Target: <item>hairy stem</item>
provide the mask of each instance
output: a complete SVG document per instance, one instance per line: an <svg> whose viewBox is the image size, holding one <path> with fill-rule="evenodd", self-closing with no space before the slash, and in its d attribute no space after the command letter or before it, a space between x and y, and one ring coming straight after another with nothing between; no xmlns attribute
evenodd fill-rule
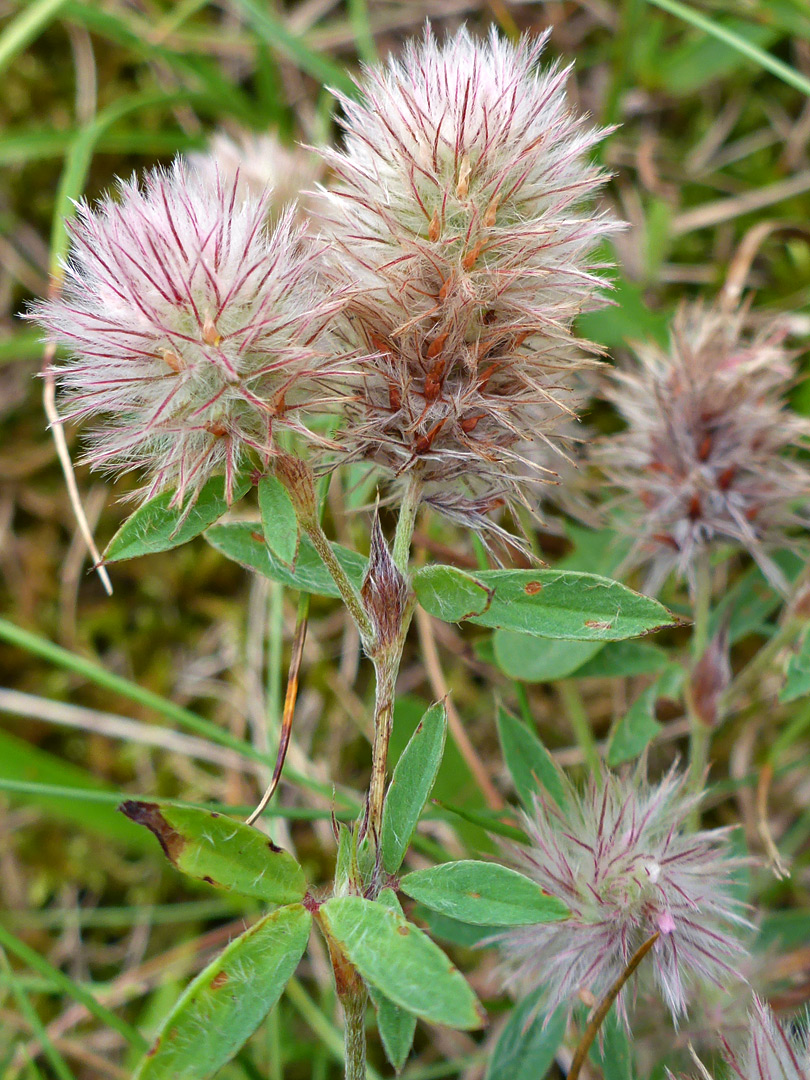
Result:
<svg viewBox="0 0 810 1080"><path fill-rule="evenodd" d="M421 497L421 481L411 474L400 509L397 524L392 553L394 563L403 575L407 575L411 544Z"/></svg>
<svg viewBox="0 0 810 1080"><path fill-rule="evenodd" d="M319 523L313 520L301 522L309 537L334 581L346 606L359 629L364 644L369 644L373 638L373 629L360 597L340 564L328 539Z"/></svg>
<svg viewBox="0 0 810 1080"><path fill-rule="evenodd" d="M378 843L380 837L385 790L388 750L393 722L396 680L413 611L413 602L405 606L398 633L391 644L373 658L376 680L372 754L372 771L368 796L366 830ZM392 557L399 572L407 578L411 544L421 496L421 482L413 474L409 479L400 509L393 546Z"/></svg>
<svg viewBox="0 0 810 1080"><path fill-rule="evenodd" d="M345 1080L366 1080L367 1075L366 1060L365 1007L365 993L341 999L344 1013L345 1075Z"/></svg>
<svg viewBox="0 0 810 1080"><path fill-rule="evenodd" d="M693 603L694 626L692 637L692 651L691 672L697 666L704 654L708 644L711 601L711 575L708 551L703 550L697 558L695 570L696 576ZM705 772L708 764L711 730L697 712L688 683L685 696L690 726L689 789L693 792L699 792L703 786ZM695 828L699 821L699 813L696 807L691 816L691 823Z"/></svg>
<svg viewBox="0 0 810 1080"><path fill-rule="evenodd" d="M369 787L366 830L377 843L381 834L381 829L387 767L387 757L392 727L395 696L395 684L402 651L401 645L396 656L388 655L375 662L376 685L372 755L372 772Z"/></svg>
<svg viewBox="0 0 810 1080"><path fill-rule="evenodd" d="M656 933L643 943L631 958L624 970L607 992L596 1008L575 1051L566 1080L577 1080L592 1044L613 1003L628 980L658 939L660 933Z"/></svg>

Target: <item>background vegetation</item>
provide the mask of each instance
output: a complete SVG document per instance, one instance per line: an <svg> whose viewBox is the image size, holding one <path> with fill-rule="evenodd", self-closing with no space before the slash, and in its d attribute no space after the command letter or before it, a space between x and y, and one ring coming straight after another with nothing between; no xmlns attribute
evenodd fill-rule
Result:
<svg viewBox="0 0 810 1080"><path fill-rule="evenodd" d="M596 119L619 125L602 152L614 175L607 196L632 227L615 242L617 306L582 319L581 331L619 356L628 340L665 337L669 316L683 296L715 295L750 230L760 225L762 243L745 279L761 310L789 311L796 340L810 333L810 17L805 0L719 0L696 8L665 0L564 0L542 4L451 0L311 0L283 5L262 0L2 0L0 8L0 564L0 1074L6 1077L127 1077L133 1060L132 1026L149 1032L185 983L257 910L254 904L198 888L167 866L152 838L115 812L123 792L251 808L264 785L275 744L296 601L279 586L254 580L199 539L175 551L114 566L112 599L89 569L41 402L39 334L17 318L28 300L43 295L67 243L61 217L82 193L94 198L117 176L204 145L215 127L273 130L286 140L317 141L333 137L331 86L344 87L359 61L394 50L429 17L441 26L498 24L506 34L552 26L550 53L576 62L569 91ZM496 734L494 694L528 720L561 763L576 766L583 760L574 736L581 702L600 741L631 702L654 735L653 765L661 769L681 752L687 724L663 687L645 696L652 674L600 679L598 662L580 676L579 693L482 629L435 623L420 612L403 667L392 761L429 702L451 691L451 736L424 833L424 850L479 853L493 850L481 820L513 796ZM793 870L790 879L757 870L752 896L769 911L761 935L777 1006L810 1000L810 909L809 706L775 709L767 680L715 738L711 820L742 824L750 849L762 853L764 821ZM275 840L295 850L313 879L329 879L334 859L333 789L363 790L368 770L369 678L354 629L336 604L314 599L292 746L272 829ZM280 1006L223 1077L338 1077L342 1052L329 965L316 944ZM511 1003L494 990L491 955L433 916L430 921L487 1005L493 1022L483 1036L420 1027L406 1077L481 1076ZM733 629L736 667L772 632L777 599L742 558L728 581L742 602ZM425 520L416 536L417 557L476 567L481 556L470 539L436 519ZM128 511L118 500L128 484L110 485L78 469L84 503L102 547ZM547 561L577 553L581 567L600 573L601 539L552 522L535 539ZM330 486L331 529L367 527L337 510L363 506L370 494L347 482ZM253 748L253 762L209 735L212 727ZM514 1077L540 1076L540 1057L516 1059ZM810 414L807 384L796 386L794 406ZM766 810L761 780L765 763L775 770ZM382 1050L373 1042L370 1060L385 1074ZM610 414L596 412L595 428L616 426ZM679 630L656 640L677 648ZM685 596L674 592L665 598L677 611Z"/></svg>

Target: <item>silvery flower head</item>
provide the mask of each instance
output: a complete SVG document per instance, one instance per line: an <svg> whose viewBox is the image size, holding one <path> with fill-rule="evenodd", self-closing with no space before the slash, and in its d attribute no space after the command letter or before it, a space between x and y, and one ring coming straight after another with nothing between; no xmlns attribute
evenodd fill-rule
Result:
<svg viewBox="0 0 810 1080"><path fill-rule="evenodd" d="M724 542L748 550L777 588L785 585L779 570L768 556L767 549L788 542L792 527L810 524L810 466L796 455L810 435L810 423L785 408L785 397L796 375L778 326L774 323L751 335L744 330L745 311L731 313L698 304L682 308L675 319L668 351L650 345L640 349L634 365L616 370L608 396L627 423L626 430L608 439L595 455L614 484L629 495L629 527L640 537L630 558L649 565L648 590L657 590L672 569L690 578L697 554L713 545Z"/></svg>
<svg viewBox="0 0 810 1080"><path fill-rule="evenodd" d="M698 980L721 982L738 977L735 967L744 953L737 934L747 926L740 902L732 895L732 878L743 860L730 857L727 830L689 831L686 822L699 797L686 794L684 777L671 770L658 784L648 784L639 769L627 776L605 772L601 791L593 778L582 793L562 777L566 799L564 810L544 797L537 800L534 814L524 816L529 845L510 850L517 867L569 907L572 916L563 922L522 927L499 934L505 984L526 993L543 986L549 1011L578 995L590 1002L601 999L642 944L658 933L658 938L634 978L653 981L675 1020L685 1012L691 982ZM633 982L622 990L616 1003L620 1015L627 1023L627 997Z"/></svg>
<svg viewBox="0 0 810 1080"><path fill-rule="evenodd" d="M225 474L228 494L240 464L252 454L265 461L272 455L274 432L283 425L306 435L300 412L331 396L327 386L336 366L325 345L325 328L336 306L322 290L315 268L318 255L288 211L269 233L264 197L238 197L235 182L202 175L178 160L169 171L158 168L146 174L142 187L135 179L119 182L117 200L107 196L96 208L81 204L72 230L73 245L62 297L39 305L32 314L72 354L55 369L69 420L101 415L86 457L93 465L118 470L138 469L148 475L145 495L173 487L177 503L217 471Z"/></svg>
<svg viewBox="0 0 810 1080"><path fill-rule="evenodd" d="M422 40L407 44L401 57L363 72L359 101L343 97L344 148L323 153L336 179L332 190L325 193L324 225L333 242L332 273L352 287L344 330L351 344L377 357L366 371L343 433L348 455L380 465L392 476L416 473L437 507L446 499L451 515L464 505L458 490L468 488L471 523L477 528L480 507L526 484L526 445L536 440L553 441L554 428L572 417L570 374L584 362L570 329L575 315L598 302L601 283L591 264L594 246L616 226L590 202L607 177L589 161L589 152L604 133L588 126L568 105L564 91L567 70L536 67L546 38L509 43L495 33L480 42L463 29L440 44L428 28Z"/></svg>
<svg viewBox="0 0 810 1080"><path fill-rule="evenodd" d="M810 1076L810 1045L806 1030L801 1035L791 1036L776 1018L770 1008L759 998L755 996L748 1018L748 1031L733 1039L722 1037L722 1055L728 1070L724 1075L730 1080L808 1080Z"/></svg>
<svg viewBox="0 0 810 1080"><path fill-rule="evenodd" d="M189 154L190 163L213 183L220 177L225 184L236 183L240 197L249 196L259 197L269 190L268 211L273 218L291 201L297 200L299 209L307 207L308 197L303 193L314 186L323 174L323 162L314 152L306 148L284 145L275 134L240 131L233 134L218 130L211 137L207 151Z"/></svg>

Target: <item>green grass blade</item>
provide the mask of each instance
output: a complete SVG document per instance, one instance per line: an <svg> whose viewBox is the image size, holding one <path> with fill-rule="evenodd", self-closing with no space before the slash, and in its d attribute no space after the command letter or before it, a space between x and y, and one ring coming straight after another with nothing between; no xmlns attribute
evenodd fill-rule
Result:
<svg viewBox="0 0 810 1080"><path fill-rule="evenodd" d="M13 953L32 970L49 979L54 989L73 999L85 1007L97 1020L121 1034L126 1041L138 1049L145 1050L149 1044L136 1029L100 1003L87 991L80 986L0 924L0 946Z"/></svg>
<svg viewBox="0 0 810 1080"><path fill-rule="evenodd" d="M4 70L15 56L25 48L48 24L65 4L67 0L36 0L23 6L23 10L8 24L0 37L0 73Z"/></svg>
<svg viewBox="0 0 810 1080"><path fill-rule="evenodd" d="M253 808L252 806L236 806L219 803L196 803L153 795L141 795L133 793L78 788L0 777L0 791L49 798L74 799L116 806L126 798L143 800L162 805L191 809L199 809L241 816L247 815ZM296 820L331 820L333 811L308 808L273 807L266 810L264 815ZM334 812L336 820L351 820L359 810L359 803L349 809Z"/></svg>
<svg viewBox="0 0 810 1080"><path fill-rule="evenodd" d="M42 1047L42 1052L59 1080L75 1080L75 1077L48 1035L47 1031L20 981L9 963L5 950L0 947L0 968L5 974L20 1012L29 1025L33 1034Z"/></svg>
<svg viewBox="0 0 810 1080"><path fill-rule="evenodd" d="M310 48L287 28L283 21L271 13L267 5L254 0L234 0L234 7L242 10L258 35L273 49L283 54L305 72L323 84L327 84L351 96L356 93L356 87L343 67L335 63L326 56Z"/></svg>
<svg viewBox="0 0 810 1080"><path fill-rule="evenodd" d="M810 96L810 80L788 65L757 46L747 41L725 27L718 25L706 16L677 0L647 0L652 4L713 36L754 61L789 85Z"/></svg>

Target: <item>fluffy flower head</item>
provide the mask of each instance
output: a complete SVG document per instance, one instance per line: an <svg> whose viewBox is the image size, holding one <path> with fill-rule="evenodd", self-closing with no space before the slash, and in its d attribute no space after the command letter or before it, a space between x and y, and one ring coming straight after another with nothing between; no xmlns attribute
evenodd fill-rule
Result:
<svg viewBox="0 0 810 1080"><path fill-rule="evenodd" d="M650 566L649 590L659 587L672 569L689 576L698 552L717 541L747 548L776 586L784 585L779 570L768 557L767 548L786 542L791 527L810 522L810 466L795 457L796 449L810 437L810 424L783 406L795 372L775 324L752 336L743 327L744 312L730 313L697 305L681 309L675 320L669 349L643 348L633 366L617 371L608 395L629 426L608 441L596 454L612 482L631 496L630 527L640 537L632 557Z"/></svg>
<svg viewBox="0 0 810 1080"><path fill-rule="evenodd" d="M273 452L273 428L285 424L301 431L300 406L317 404L331 370L320 343L334 307L319 290L313 267L316 254L288 211L269 234L265 224L265 199L238 195L235 183L203 175L179 161L168 171L157 169L147 174L142 187L134 180L119 183L118 200L107 197L96 208L80 205L63 294L59 299L39 305L33 314L73 356L55 370L71 420L99 414L105 421L95 430L87 457L95 465L124 470L136 467L150 475L146 493L173 486L178 502L216 472L224 472L229 493L239 464L252 452L266 460Z"/></svg>
<svg viewBox="0 0 810 1080"><path fill-rule="evenodd" d="M801 1042L791 1039L769 1009L759 998L755 998L749 1018L750 1032L745 1046L739 1049L724 1040L724 1056L734 1080L808 1080L810 1076L810 1047L805 1039Z"/></svg>
<svg viewBox="0 0 810 1080"><path fill-rule="evenodd" d="M433 490L433 505L440 505L448 481L465 480L477 505L509 488L525 463L522 448L536 438L547 439L557 422L570 417L568 376L581 362L570 331L572 318L595 301L600 284L589 263L593 247L615 225L587 205L606 177L588 161L588 152L603 135L571 112L563 90L567 71L536 69L545 39L522 39L516 46L493 35L479 42L463 30L439 45L428 28L423 40L407 44L402 57L364 72L360 101L343 99L345 135L343 150L323 153L337 180L322 211L335 248L333 273L353 286L346 327L350 342L378 356L361 386L345 432L347 452L398 475L413 471ZM454 510L459 508L457 491L450 496Z"/></svg>
<svg viewBox="0 0 810 1080"><path fill-rule="evenodd" d="M684 793L685 778L672 771L657 785L648 785L639 771L626 778L607 772L601 792L593 780L581 795L567 780L564 811L545 800L538 801L534 815L524 815L530 846L513 849L517 867L570 907L571 917L567 921L509 930L498 937L504 956L505 982L526 991L545 986L549 1010L581 993L600 999L619 976L637 949L657 932L659 937L635 978L652 978L676 1020L686 1009L689 982L694 979L725 980L733 973L732 963L743 953L734 930L747 924L729 890L730 878L740 861L729 858L725 830L688 832L685 823L697 799ZM627 1021L627 986L616 1001L621 1015Z"/></svg>

